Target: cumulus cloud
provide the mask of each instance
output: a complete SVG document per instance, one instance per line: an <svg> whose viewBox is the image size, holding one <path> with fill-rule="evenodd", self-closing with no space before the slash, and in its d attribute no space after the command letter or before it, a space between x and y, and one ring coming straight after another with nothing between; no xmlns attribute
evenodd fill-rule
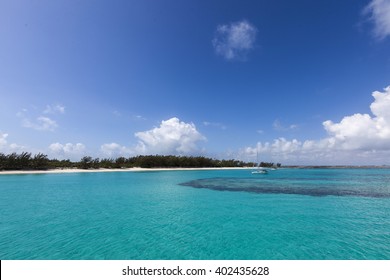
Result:
<svg viewBox="0 0 390 280"><path fill-rule="evenodd" d="M241 59L245 59L246 56L249 50L253 49L255 44L257 28L245 20L237 22L218 26L212 43L217 54L222 56L228 60Z"/></svg>
<svg viewBox="0 0 390 280"><path fill-rule="evenodd" d="M103 154L104 155L110 157L114 157L114 158L122 156L127 156L133 153L131 149L124 146L122 146L116 143L107 143L102 145L101 145L100 149Z"/></svg>
<svg viewBox="0 0 390 280"><path fill-rule="evenodd" d="M0 133L0 152L4 153L21 152L25 149L25 147L17 144L15 143L8 144L8 143L7 139L9 135L6 133Z"/></svg>
<svg viewBox="0 0 390 280"><path fill-rule="evenodd" d="M366 114L356 114L344 117L339 123L334 123L329 120L323 123L325 129L333 140L336 145L344 149L357 149L368 150L372 149L385 150L390 149L390 86L384 89L384 92L375 91L372 95L374 97L374 101L370 107L373 116Z"/></svg>
<svg viewBox="0 0 390 280"><path fill-rule="evenodd" d="M175 117L161 122L160 126L147 131L134 133L139 140L136 150L138 153L145 154L160 154L164 155L171 154L175 155L190 154L199 150L197 144L200 140L201 142L207 139L198 131L193 123L186 123L179 120L179 119Z"/></svg>
<svg viewBox="0 0 390 280"><path fill-rule="evenodd" d="M338 164L345 159L351 160L351 158L344 155L345 153L332 149L332 143L330 143L325 139L317 141L313 140L300 141L296 139L289 140L282 137L269 142L258 142L256 147L246 147L239 150L237 158L248 161L257 161L257 152L259 155L259 161L281 162L284 164ZM351 162L344 161L343 163L351 164Z"/></svg>
<svg viewBox="0 0 390 280"><path fill-rule="evenodd" d="M58 143L52 143L49 147L51 154L55 157L65 158L68 159L68 158L77 159L84 155L85 151L86 148L84 144L80 143L73 144L71 143L62 144L57 142Z"/></svg>
<svg viewBox="0 0 390 280"><path fill-rule="evenodd" d="M10 143L12 144L9 144L8 148L8 152L15 152L20 153L24 151L26 151L26 147L22 145L19 145L15 143Z"/></svg>
<svg viewBox="0 0 390 280"><path fill-rule="evenodd" d="M256 147L247 147L240 150L238 155L242 158L253 159L258 151L266 160L286 160L295 163L299 162L304 163L327 163L331 164L340 163L344 164L365 163L379 164L390 163L389 159L390 151L390 86L385 88L383 92L375 91L372 95L374 100L370 107L372 114L362 114L358 113L342 118L340 122L335 122L328 120L323 122L323 126L328 136L319 140L310 140L300 141L296 139L288 140L284 138L279 138L272 141L263 143L259 142Z"/></svg>
<svg viewBox="0 0 390 280"><path fill-rule="evenodd" d="M9 136L8 135L7 133L0 133L0 147L2 147L6 145L7 143L7 139L5 139Z"/></svg>

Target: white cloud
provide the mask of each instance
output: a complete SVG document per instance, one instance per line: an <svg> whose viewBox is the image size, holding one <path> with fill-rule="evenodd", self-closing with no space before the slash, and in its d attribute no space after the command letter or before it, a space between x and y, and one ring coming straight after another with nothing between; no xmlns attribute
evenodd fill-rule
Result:
<svg viewBox="0 0 390 280"><path fill-rule="evenodd" d="M13 152L21 153L22 152L27 150L25 146L16 144L17 143L11 143L8 147L8 152L12 153Z"/></svg>
<svg viewBox="0 0 390 280"><path fill-rule="evenodd" d="M58 127L57 122L47 117L42 116L38 116L35 121L31 121L31 120L27 118L23 118L22 123L23 126L27 128L31 128L36 130L45 131L53 131Z"/></svg>
<svg viewBox="0 0 390 280"><path fill-rule="evenodd" d="M63 114L65 113L65 107L61 105L57 104L58 105L47 105L45 110L42 112L45 114L54 114L58 113Z"/></svg>
<svg viewBox="0 0 390 280"><path fill-rule="evenodd" d="M5 139L9 136L8 135L7 133L0 133L0 148L6 145L7 143L7 139Z"/></svg>
<svg viewBox="0 0 390 280"><path fill-rule="evenodd" d="M298 128L298 125L296 124L284 125L277 119L273 122L273 128L278 131L284 131L293 130Z"/></svg>
<svg viewBox="0 0 390 280"><path fill-rule="evenodd" d="M135 115L133 118L136 120L146 120L146 118L140 115Z"/></svg>
<svg viewBox="0 0 390 280"><path fill-rule="evenodd" d="M375 99L370 108L373 116L366 114L356 114L344 117L339 123L334 123L329 120L323 123L325 129L333 140L336 146L349 150L355 149L366 150L385 150L390 149L390 86L384 89L384 92L375 91L372 95Z"/></svg>
<svg viewBox="0 0 390 280"><path fill-rule="evenodd" d="M273 142L258 143L256 147L247 147L240 150L239 155L240 159L254 160L257 150L265 160L274 160L278 161L285 160L291 163L318 164L390 164L390 85L381 92L377 91L373 92L374 101L370 107L372 115L359 113L344 117L340 122L334 122L330 120L323 122L323 126L329 137L318 140L310 140L300 141L296 139L290 140L283 138L274 139Z"/></svg>
<svg viewBox="0 0 390 280"><path fill-rule="evenodd" d="M271 146L272 150L279 152L286 153L293 153L297 151L302 145L303 144L299 141L295 139L291 140L293 141L288 141L284 138L281 137L281 138L274 140L273 144Z"/></svg>
<svg viewBox="0 0 390 280"><path fill-rule="evenodd" d="M100 149L103 154L104 155L110 157L114 157L114 158L122 156L128 156L134 152L131 149L124 146L122 146L116 143L108 143L101 145Z"/></svg>
<svg viewBox="0 0 390 280"><path fill-rule="evenodd" d="M222 129L222 130L226 130L227 128L227 126L221 123L216 122L212 122L204 121L203 124L205 126L210 126Z"/></svg>
<svg viewBox="0 0 390 280"><path fill-rule="evenodd" d="M256 37L257 29L251 24L245 20L241 20L243 21L233 23L226 25L220 25L218 26L212 43L215 49L216 53L223 56L228 60L239 59L245 59L246 55L248 51L254 48Z"/></svg>
<svg viewBox="0 0 390 280"><path fill-rule="evenodd" d="M58 126L57 122L51 118L44 116L40 115L34 119L34 117L31 117L31 113L26 109L23 109L16 114L21 120L22 124L23 127L30 128L35 130L44 131L54 131ZM60 105L47 105L45 111L44 109L43 114L50 114L61 113L61 114L65 112L65 107L64 107ZM33 112L33 114L35 113L37 112Z"/></svg>
<svg viewBox="0 0 390 280"><path fill-rule="evenodd" d="M0 133L0 152L4 153L21 152L25 149L25 147L14 143L8 144L8 143L7 139L8 135L7 133Z"/></svg>
<svg viewBox="0 0 390 280"><path fill-rule="evenodd" d="M202 134L198 132L194 124L182 122L177 118L175 117L161 122L160 126L147 131L134 133L139 140L136 151L141 154L160 154L164 155L171 154L175 155L188 154L198 151L197 142L207 140Z"/></svg>
<svg viewBox="0 0 390 280"><path fill-rule="evenodd" d="M239 150L237 158L246 161L257 161L257 152L259 155L259 161L278 162L285 164L338 164L340 159L340 154L330 149L328 144L325 140L315 141L308 140L303 142L296 139L288 140L284 138L273 139L272 142L257 143L257 147L247 147Z"/></svg>
<svg viewBox="0 0 390 280"><path fill-rule="evenodd" d="M388 0L372 0L365 9L365 13L371 14L370 15L370 19L373 21L374 25L374 33L377 38L382 39L390 35L390 1Z"/></svg>
<svg viewBox="0 0 390 280"><path fill-rule="evenodd" d="M74 159L78 159L82 156L84 155L86 148L84 144L80 143L73 144L71 143L62 144L57 142L58 143L52 143L49 147L49 149L53 157L58 157L67 159L69 158Z"/></svg>

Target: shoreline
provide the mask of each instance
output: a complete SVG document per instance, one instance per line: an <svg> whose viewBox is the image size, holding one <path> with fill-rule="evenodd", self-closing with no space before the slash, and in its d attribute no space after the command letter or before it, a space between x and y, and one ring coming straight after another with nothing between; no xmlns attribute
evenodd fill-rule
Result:
<svg viewBox="0 0 390 280"><path fill-rule="evenodd" d="M18 170L0 171L0 175L12 175L35 174L60 174L83 173L92 173L115 172L137 172L172 171L187 171L228 170L238 170L253 169L257 167L196 167L192 168L178 167L154 168L148 168L134 167L132 168L116 168L108 169L110 168L90 169L68 168L60 168L45 170ZM364 166L342 166L336 165L334 166L284 166L278 169L390 169L390 166L376 166L372 165Z"/></svg>
<svg viewBox="0 0 390 280"><path fill-rule="evenodd" d="M61 174L82 173L92 173L115 172L145 172L152 171L150 172L157 171L191 171L214 170L231 170L248 169L252 169L252 167L217 167L195 168L143 168L136 167L132 168L128 168L106 169L102 168L100 169L84 169L72 168L41 170L20 170L0 171L0 175L11 175L34 174Z"/></svg>

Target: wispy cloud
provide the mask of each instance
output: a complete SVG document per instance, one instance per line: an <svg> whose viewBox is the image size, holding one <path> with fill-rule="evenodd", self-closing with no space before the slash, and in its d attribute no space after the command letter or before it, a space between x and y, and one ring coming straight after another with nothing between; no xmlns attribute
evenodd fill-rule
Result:
<svg viewBox="0 0 390 280"><path fill-rule="evenodd" d="M47 105L45 110L42 112L45 114L54 114L58 113L63 114L65 113L65 107L61 105L57 104L55 105Z"/></svg>
<svg viewBox="0 0 390 280"><path fill-rule="evenodd" d="M273 123L273 128L278 131L284 131L293 130L298 128L298 125L296 124L285 125L281 123L277 118Z"/></svg>
<svg viewBox="0 0 390 280"><path fill-rule="evenodd" d="M199 151L197 144L200 140L201 142L207 139L198 131L193 123L186 123L179 120L179 119L175 117L161 122L160 126L147 131L134 133L139 140L136 150L137 153L146 154L160 154L164 155L169 154L179 155L184 154L190 154Z"/></svg>
<svg viewBox="0 0 390 280"><path fill-rule="evenodd" d="M112 114L116 117L121 117L122 115L118 110L114 110L113 112L112 110Z"/></svg>
<svg viewBox="0 0 390 280"><path fill-rule="evenodd" d="M227 126L221 123L215 122L204 121L203 124L205 126L209 126L217 128L224 130L228 129L227 128Z"/></svg>
<svg viewBox="0 0 390 280"><path fill-rule="evenodd" d="M132 121L143 121L147 119L143 116L138 114L133 114L135 113L128 114L125 112L123 112L118 110L114 110L110 113L117 118L128 119L130 119Z"/></svg>
<svg viewBox="0 0 390 280"><path fill-rule="evenodd" d="M25 108L21 110L15 115L20 118L23 127L29 128L40 131L54 131L58 126L57 122L53 118L53 116L48 117L47 115L51 115L64 114L65 112L65 107L57 104L58 105L47 105L45 109L39 113L38 109L34 107L34 108L31 112ZM33 114L36 117L32 117Z"/></svg>
<svg viewBox="0 0 390 280"><path fill-rule="evenodd" d="M31 128L35 130L44 131L54 131L58 126L58 124L53 120L47 117L41 116L39 116L33 121L27 118L23 118L22 123L23 126L27 128Z"/></svg>
<svg viewBox="0 0 390 280"><path fill-rule="evenodd" d="M383 39L390 35L390 0L372 0L366 7L364 11L365 14L369 14L370 18L373 22L374 26L374 32L375 36L379 39Z"/></svg>
<svg viewBox="0 0 390 280"><path fill-rule="evenodd" d="M228 60L234 60L238 59L241 60L245 59L248 52L249 51L254 48L254 46L256 39L256 35L257 31L256 27L245 20L229 24L219 25L216 30L212 43L217 54L222 56Z"/></svg>
<svg viewBox="0 0 390 280"><path fill-rule="evenodd" d="M139 121L143 121L147 119L148 118L146 118L141 115L134 115L132 118L135 120Z"/></svg>

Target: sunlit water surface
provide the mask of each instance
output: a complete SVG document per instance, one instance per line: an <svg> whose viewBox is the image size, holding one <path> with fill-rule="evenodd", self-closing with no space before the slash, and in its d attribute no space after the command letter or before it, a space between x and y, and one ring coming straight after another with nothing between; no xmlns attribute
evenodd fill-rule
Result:
<svg viewBox="0 0 390 280"><path fill-rule="evenodd" d="M26 175L0 175L0 259L229 259L390 259L390 169L281 169L265 174L252 175L249 169L237 170L122 172Z"/></svg>

